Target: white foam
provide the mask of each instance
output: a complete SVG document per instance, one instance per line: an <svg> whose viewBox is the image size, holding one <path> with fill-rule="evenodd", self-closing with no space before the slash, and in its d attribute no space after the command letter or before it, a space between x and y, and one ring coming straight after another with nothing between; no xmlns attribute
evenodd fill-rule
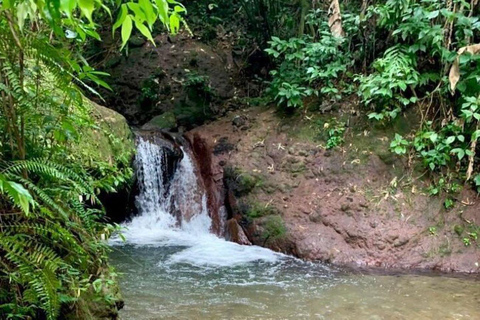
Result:
<svg viewBox="0 0 480 320"><path fill-rule="evenodd" d="M172 255L167 261L168 264L184 263L199 267L233 267L257 261L269 262L273 263L280 259L282 255L261 247L255 246L243 246L236 243L226 241L212 235L208 237L201 237L197 239L197 243L186 249Z"/></svg>
<svg viewBox="0 0 480 320"><path fill-rule="evenodd" d="M171 256L166 263L171 264L184 263L200 267L231 267L249 263L254 261L275 262L283 256L267 249L256 246L242 246L238 244L226 241L210 233L212 221L207 212L206 197L201 191L198 183L193 162L189 154L184 150L184 157L180 163L173 178L168 193L166 190L162 171L165 165L165 154L160 147L140 137L137 146L137 155L135 163L140 192L136 200L136 204L140 214L122 226L126 229L123 233L128 243L140 246L164 246L187 247ZM181 210L183 216L187 217L180 224L171 213L176 210ZM121 244L120 237L110 240L113 245Z"/></svg>

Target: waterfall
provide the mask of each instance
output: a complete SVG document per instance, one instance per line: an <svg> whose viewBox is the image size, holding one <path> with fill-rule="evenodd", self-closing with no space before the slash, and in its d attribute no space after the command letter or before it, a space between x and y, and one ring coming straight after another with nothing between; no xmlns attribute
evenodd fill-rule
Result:
<svg viewBox="0 0 480 320"><path fill-rule="evenodd" d="M210 235L211 220L206 207L206 196L201 188L196 173L194 163L189 153L182 146L183 158L179 163L172 178L164 171L167 164L167 154L164 146L159 145L140 135L137 139L137 155L134 163L139 191L135 203L139 214L123 225L128 229L124 233L131 243L146 244L169 242L174 234L178 238L178 234L203 234Z"/></svg>
<svg viewBox="0 0 480 320"><path fill-rule="evenodd" d="M139 193L136 199L136 206L140 215L135 220L137 224L141 224L146 228L154 228L167 229L173 227L175 223L174 217L169 213L171 209L169 199L172 195L168 191L168 177L164 174L163 169L166 164L166 155L163 148L139 136L137 141L137 153L134 165L137 177Z"/></svg>
<svg viewBox="0 0 480 320"><path fill-rule="evenodd" d="M171 177L166 172L168 159L165 147L140 136L137 140L137 153L135 163L135 167L139 189L139 193L136 199L136 204L139 214L123 225L124 229L123 234L128 243L141 246L177 247L187 247L182 250L171 255L167 263L187 263L192 265L221 267L237 265L259 260L272 262L277 260L280 255L264 248L253 246L244 246L219 238L211 232L212 221L208 214L206 197L203 186L196 173L197 169L187 147L182 147L183 157L176 167ZM121 244L120 236L112 239L111 244L117 245Z"/></svg>

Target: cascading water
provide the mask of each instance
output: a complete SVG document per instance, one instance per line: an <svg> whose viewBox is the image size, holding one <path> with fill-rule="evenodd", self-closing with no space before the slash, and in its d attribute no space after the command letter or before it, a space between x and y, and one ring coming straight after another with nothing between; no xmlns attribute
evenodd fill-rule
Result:
<svg viewBox="0 0 480 320"><path fill-rule="evenodd" d="M139 188L139 194L136 199L136 204L139 214L130 221L124 224L125 229L123 233L128 243L137 245L183 247L183 249L170 256L168 263L187 263L199 266L232 266L257 260L274 262L282 256L264 248L253 246L241 246L235 243L225 241L210 232L212 221L208 214L206 203L206 197L197 178L195 166L187 148L182 148L184 155L177 167L172 178L165 174L165 169L167 161L165 149L157 144L139 136L137 140L137 151L135 166ZM119 244L119 238L112 240L112 244Z"/></svg>
<svg viewBox="0 0 480 320"><path fill-rule="evenodd" d="M480 319L478 307L478 283L459 279L423 277L416 276L390 277L365 276L339 272L320 263L306 262L274 253L269 250L253 246L242 246L219 238L210 232L211 220L208 215L204 193L195 173L195 166L186 147L183 158L174 171L167 150L145 138L138 137L136 167L140 193L136 199L139 215L124 225L127 243L122 243L118 237L111 242L118 247L112 253L112 261L119 271L125 275L121 279L122 293L125 299L125 308L122 312L122 318L134 320L174 319L230 319L234 320L257 319L332 319L336 320L399 319Z"/></svg>

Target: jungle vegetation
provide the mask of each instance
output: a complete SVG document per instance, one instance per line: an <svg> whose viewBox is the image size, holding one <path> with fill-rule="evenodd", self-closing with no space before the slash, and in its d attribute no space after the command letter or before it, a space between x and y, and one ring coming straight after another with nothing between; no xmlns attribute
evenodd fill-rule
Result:
<svg viewBox="0 0 480 320"><path fill-rule="evenodd" d="M165 0L132 2L121 2L94 0L43 1L39 0L1 0L0 5L0 176L0 319L55 319L73 315L80 319L89 319L88 300L102 302L107 305L115 305L115 272L108 266L106 241L115 229L115 225L107 224L103 218L104 210L97 196L102 190L113 191L126 183L131 177L131 148L122 148L122 142L108 130L99 126L93 119L94 106L83 94L97 95L97 87L109 87L101 78L106 75L92 68L82 54L82 49L90 39L101 39L97 31L102 21L109 21L113 32L119 28L123 48L134 29L152 41L151 30L157 21L172 32L176 32L180 24L180 13L184 11L181 5ZM113 148L118 149L114 159L103 161L95 155L95 150L78 150L80 142L96 137L84 134L95 130L107 135Z"/></svg>
<svg viewBox="0 0 480 320"><path fill-rule="evenodd" d="M101 40L100 30L107 28L120 40L117 50L128 50L128 40L134 32L153 42L155 25L162 25L164 31L181 32L184 25L188 32L201 33L204 39L212 39L212 30L220 26L229 31L229 25L242 25L242 32L237 37L238 46L254 48L266 58L267 75L260 76L267 89L262 94L269 102L290 112L321 112L321 106L347 100L358 101L358 107L369 121L387 127L396 119L410 112L418 113L419 122L415 130L403 135L392 130L390 148L394 154L420 163L433 179L431 195L459 190L461 184L480 189L479 145L480 129L480 14L478 0L331 0L239 0L183 1L187 8L173 0L106 1L102 0L0 0L0 204L0 316L7 319L57 319L69 314L86 314L85 299L114 304L116 297L107 289L116 287L114 270L108 265L106 240L116 228L103 219L104 211L97 195L104 190L112 191L127 183L133 173L129 166L133 150L122 150L112 162L100 161L87 152L79 153L74 150L89 129L99 129L92 116L94 106L84 95L97 96L99 87L108 88L104 73L93 68L84 55L85 49L93 41ZM329 129L329 149L343 143L344 126L338 123ZM114 146L122 143L113 135L108 133Z"/></svg>

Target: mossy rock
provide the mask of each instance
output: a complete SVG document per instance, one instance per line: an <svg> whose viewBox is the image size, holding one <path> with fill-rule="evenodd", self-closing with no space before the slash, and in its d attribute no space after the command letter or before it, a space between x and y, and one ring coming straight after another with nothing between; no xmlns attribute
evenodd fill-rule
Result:
<svg viewBox="0 0 480 320"><path fill-rule="evenodd" d="M169 111L155 117L143 126L142 129L147 130L166 130L168 131L173 129L177 127L177 120L175 114L171 111Z"/></svg>
<svg viewBox="0 0 480 320"><path fill-rule="evenodd" d="M191 128L197 125L200 125L213 118L214 113L211 109L211 105L212 97L210 92L204 92L202 88L192 87L186 87L184 98L178 101L175 105L173 111L177 120L178 125L183 126L187 128Z"/></svg>
<svg viewBox="0 0 480 320"><path fill-rule="evenodd" d="M126 119L118 113L112 110L85 99L85 102L90 109L91 118L94 122L94 126L88 126L79 130L80 139L71 148L71 154L79 159L82 164L88 167L96 168L100 162L113 166L124 165L129 165L132 159L134 152L134 136L127 123Z"/></svg>
<svg viewBox="0 0 480 320"><path fill-rule="evenodd" d="M240 197L245 196L251 193L255 188L263 185L263 181L262 177L244 172L237 168L232 168L230 167L225 169L224 173L224 177L230 190L232 190L236 197Z"/></svg>

